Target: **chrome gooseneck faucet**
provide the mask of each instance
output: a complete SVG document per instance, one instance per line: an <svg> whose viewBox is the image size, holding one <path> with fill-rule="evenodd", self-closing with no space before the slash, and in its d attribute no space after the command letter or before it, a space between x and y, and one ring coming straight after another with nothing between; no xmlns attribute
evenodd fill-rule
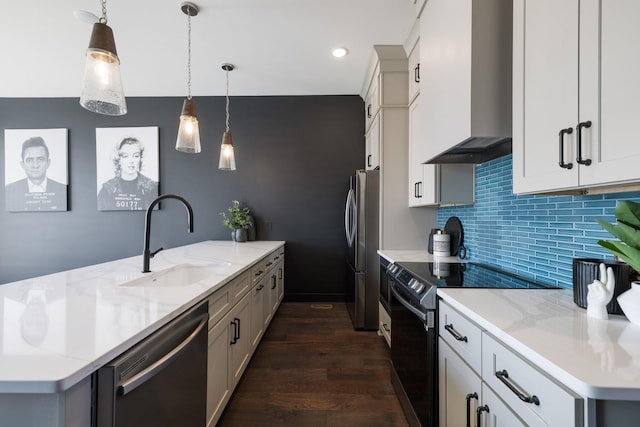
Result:
<svg viewBox="0 0 640 427"><path fill-rule="evenodd" d="M151 217L154 207L162 200L172 198L181 201L187 210L188 216L188 232L193 234L193 209L187 200L180 196L173 194L165 194L159 196L151 202L146 211L144 240L143 261L143 268L142 272L146 273L150 272L150 259L163 249L163 246L153 252L149 250L150 242Z"/></svg>

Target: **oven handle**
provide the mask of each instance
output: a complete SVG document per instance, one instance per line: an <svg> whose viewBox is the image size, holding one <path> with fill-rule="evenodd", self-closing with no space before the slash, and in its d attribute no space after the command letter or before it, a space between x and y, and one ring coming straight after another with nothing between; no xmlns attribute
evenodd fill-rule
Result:
<svg viewBox="0 0 640 427"><path fill-rule="evenodd" d="M422 320L426 325L427 319L426 314L418 310L414 307L396 291L394 284L392 281L391 286L391 290L394 297L407 309Z"/></svg>

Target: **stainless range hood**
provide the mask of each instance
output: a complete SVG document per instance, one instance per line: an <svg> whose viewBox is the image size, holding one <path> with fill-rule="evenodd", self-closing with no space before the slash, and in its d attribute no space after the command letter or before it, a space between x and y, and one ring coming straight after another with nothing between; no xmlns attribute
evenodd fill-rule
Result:
<svg viewBox="0 0 640 427"><path fill-rule="evenodd" d="M480 164L506 155L512 152L512 137L470 137L446 151L431 159L425 162L425 164Z"/></svg>

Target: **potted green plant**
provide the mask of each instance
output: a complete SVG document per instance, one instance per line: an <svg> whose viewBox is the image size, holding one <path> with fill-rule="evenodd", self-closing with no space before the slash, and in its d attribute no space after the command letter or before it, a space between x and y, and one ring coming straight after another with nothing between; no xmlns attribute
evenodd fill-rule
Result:
<svg viewBox="0 0 640 427"><path fill-rule="evenodd" d="M620 240L599 240L598 244L610 251L620 259L626 262L636 273L640 272L640 203L626 200L619 202L614 211L616 222L612 224L598 219L595 220L599 224L607 231ZM640 324L640 281L633 281L629 290L619 295L617 299L623 311L632 322Z"/></svg>
<svg viewBox="0 0 640 427"><path fill-rule="evenodd" d="M640 272L640 204L632 201L620 201L616 207L614 212L617 222L612 224L596 218L596 222L602 226L608 232L619 239L619 241L611 240L600 240L598 243L631 266L636 272Z"/></svg>
<svg viewBox="0 0 640 427"><path fill-rule="evenodd" d="M247 233L245 227L249 226L249 221L247 217L250 213L250 209L245 207L241 207L239 201L235 200L232 202L232 206L227 209L228 213L223 212L219 213L222 217L222 223L232 230L232 240L240 242L243 242L247 240Z"/></svg>

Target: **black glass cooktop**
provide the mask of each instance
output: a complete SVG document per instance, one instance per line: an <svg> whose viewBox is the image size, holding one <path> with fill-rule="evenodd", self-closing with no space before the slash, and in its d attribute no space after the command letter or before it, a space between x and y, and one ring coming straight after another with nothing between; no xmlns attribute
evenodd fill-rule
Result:
<svg viewBox="0 0 640 427"><path fill-rule="evenodd" d="M559 287L554 285L522 277L512 273L504 271L489 265L471 262L463 263L419 262L398 262L397 265L402 269L398 275L401 282L408 283L412 276L426 285L443 287L488 288L510 288L533 289L553 289Z"/></svg>

